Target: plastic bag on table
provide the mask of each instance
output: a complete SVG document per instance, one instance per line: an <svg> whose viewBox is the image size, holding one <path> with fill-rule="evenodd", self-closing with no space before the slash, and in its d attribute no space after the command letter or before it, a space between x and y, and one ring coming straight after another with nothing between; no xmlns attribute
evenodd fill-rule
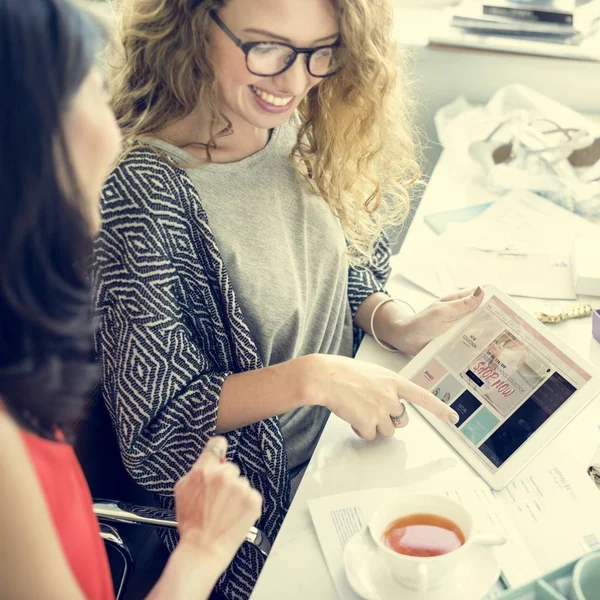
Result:
<svg viewBox="0 0 600 600"><path fill-rule="evenodd" d="M600 124L537 92L521 85L512 85L500 89L485 106L472 106L462 97L436 112L435 122L440 143L449 153L459 168L471 173L473 177L493 191L500 193L511 190L526 189L537 193L574 212L590 217L600 217Z"/></svg>

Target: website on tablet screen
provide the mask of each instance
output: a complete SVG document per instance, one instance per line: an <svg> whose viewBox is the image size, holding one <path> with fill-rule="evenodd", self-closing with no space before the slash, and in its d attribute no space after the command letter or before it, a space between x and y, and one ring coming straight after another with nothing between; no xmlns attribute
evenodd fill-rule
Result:
<svg viewBox="0 0 600 600"><path fill-rule="evenodd" d="M591 375L579 366L532 327L494 295L465 325L411 380L430 391L453 408L461 417L456 426L464 441L477 450L480 457L492 471L496 470L578 390L590 379Z"/></svg>

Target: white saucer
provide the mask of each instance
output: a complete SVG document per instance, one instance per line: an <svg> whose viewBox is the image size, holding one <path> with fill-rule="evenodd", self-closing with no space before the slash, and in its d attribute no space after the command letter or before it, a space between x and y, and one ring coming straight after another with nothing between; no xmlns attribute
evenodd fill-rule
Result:
<svg viewBox="0 0 600 600"><path fill-rule="evenodd" d="M501 574L493 549L475 545L465 556L465 561L453 570L439 587L420 592L403 585L393 577L384 563L376 559L377 548L366 527L349 541L344 549L343 560L347 578L354 591L364 600L424 600L481 600L490 590Z"/></svg>

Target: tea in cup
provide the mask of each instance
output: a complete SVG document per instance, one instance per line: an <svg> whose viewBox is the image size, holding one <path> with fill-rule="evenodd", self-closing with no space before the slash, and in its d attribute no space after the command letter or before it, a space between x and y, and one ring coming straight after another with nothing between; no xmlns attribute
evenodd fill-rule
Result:
<svg viewBox="0 0 600 600"><path fill-rule="evenodd" d="M410 556L416 556L427 557L444 555L462 546L465 542L464 534L454 522L438 515L426 513L418 513L399 518L389 525L383 536L383 540L387 547L398 553Z"/></svg>
<svg viewBox="0 0 600 600"><path fill-rule="evenodd" d="M404 585L421 591L439 586L446 577L450 573L467 558L468 550L476 544L488 546L506 543L506 537L502 535L482 535L476 532L473 517L463 506L445 496L430 494L401 494L385 503L376 513L369 524L369 529L381 557L394 577Z"/></svg>

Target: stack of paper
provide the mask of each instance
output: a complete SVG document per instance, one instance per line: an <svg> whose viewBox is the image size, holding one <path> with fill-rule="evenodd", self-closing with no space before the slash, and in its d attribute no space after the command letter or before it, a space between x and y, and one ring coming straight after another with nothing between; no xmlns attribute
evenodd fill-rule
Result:
<svg viewBox="0 0 600 600"><path fill-rule="evenodd" d="M430 44L435 44L487 49L499 51L589 60L600 60L600 44L595 34L600 14L600 0L532 0L527 2L506 0L464 0L459 7L449 13L449 24L430 37ZM570 10L551 8L565 3L573 6Z"/></svg>
<svg viewBox="0 0 600 600"><path fill-rule="evenodd" d="M452 26L487 32L496 32L515 35L545 36L547 39L565 43L565 38L589 34L596 20L600 15L600 2L595 0L535 0L528 2L519 2L512 0L465 0L453 13Z"/></svg>

